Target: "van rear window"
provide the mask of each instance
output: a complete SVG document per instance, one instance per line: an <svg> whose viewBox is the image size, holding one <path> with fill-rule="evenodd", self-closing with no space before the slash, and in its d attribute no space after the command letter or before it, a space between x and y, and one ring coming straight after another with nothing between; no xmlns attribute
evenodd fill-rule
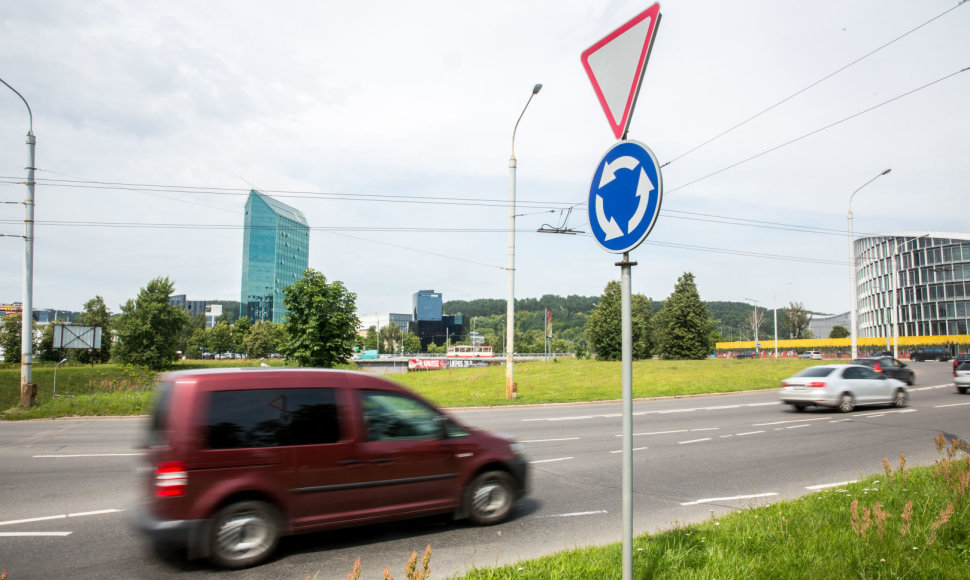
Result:
<svg viewBox="0 0 970 580"><path fill-rule="evenodd" d="M219 391L210 393L206 429L210 449L223 449L325 444L338 442L340 436L335 391L331 389L263 389L259 390Z"/></svg>
<svg viewBox="0 0 970 580"><path fill-rule="evenodd" d="M173 387L172 383L168 382L159 382L156 388L155 399L152 415L150 420L147 445L151 447L163 445L166 442L165 433Z"/></svg>

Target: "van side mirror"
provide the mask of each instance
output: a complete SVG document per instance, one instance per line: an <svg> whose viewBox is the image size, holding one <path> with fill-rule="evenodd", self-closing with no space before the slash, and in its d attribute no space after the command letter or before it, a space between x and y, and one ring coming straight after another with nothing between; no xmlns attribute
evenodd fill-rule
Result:
<svg viewBox="0 0 970 580"><path fill-rule="evenodd" d="M449 437L448 432L449 418L443 415L438 415L434 418L433 422L435 426L435 436L439 439L448 439Z"/></svg>

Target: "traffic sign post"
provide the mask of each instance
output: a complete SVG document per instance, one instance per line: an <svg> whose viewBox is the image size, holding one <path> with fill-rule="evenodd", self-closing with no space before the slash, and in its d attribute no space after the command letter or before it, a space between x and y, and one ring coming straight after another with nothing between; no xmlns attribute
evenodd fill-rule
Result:
<svg viewBox="0 0 970 580"><path fill-rule="evenodd" d="M632 265L629 252L640 244L652 230L660 210L662 198L662 179L659 165L652 151L642 143L625 140L661 16L659 3L655 3L582 53L582 62L615 137L620 140L601 159L593 176L588 201L589 224L596 242L608 252L623 254L623 260L615 264L621 268L622 402L622 523L623 529L622 552L622 580L631 580L633 576L632 433Z"/></svg>

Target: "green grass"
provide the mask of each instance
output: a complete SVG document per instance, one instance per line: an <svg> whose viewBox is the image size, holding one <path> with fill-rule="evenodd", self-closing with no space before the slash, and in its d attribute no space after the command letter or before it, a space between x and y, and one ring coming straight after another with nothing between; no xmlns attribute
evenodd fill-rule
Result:
<svg viewBox="0 0 970 580"><path fill-rule="evenodd" d="M817 492L802 498L744 510L691 525L674 525L669 530L634 538L634 578L695 579L724 578L766 579L889 578L964 579L970 577L970 458L967 445L956 440L947 445L941 434L936 441L942 457L934 466L906 469L903 455L895 467L884 459L883 473L840 488ZM621 578L622 547L619 543L603 546L577 549L497 568L478 568L461 577L465 580L576 578Z"/></svg>
<svg viewBox="0 0 970 580"><path fill-rule="evenodd" d="M387 377L412 389L443 407L483 406L612 400L621 399L621 363L589 360L562 359L557 361L517 363L514 368L518 391L516 400L507 400L505 396L505 366L415 372ZM0 419L48 418L70 416L133 415L149 413L152 400L150 393L156 374L146 370L114 364L90 366L69 364L58 367L55 397L53 364L35 364L31 375L38 388L37 404L29 410L18 409L20 369L14 366L0 369ZM714 359L697 361L639 361L633 364L634 397L679 396L753 389L778 388L780 380L818 362L798 359L768 360L737 360ZM173 369L185 369L272 365L283 365L281 361L181 361Z"/></svg>

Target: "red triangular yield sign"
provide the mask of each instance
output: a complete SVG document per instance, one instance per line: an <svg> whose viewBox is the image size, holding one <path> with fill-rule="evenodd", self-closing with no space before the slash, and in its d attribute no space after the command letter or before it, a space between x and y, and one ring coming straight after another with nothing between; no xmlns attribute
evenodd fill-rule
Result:
<svg viewBox="0 0 970 580"><path fill-rule="evenodd" d="M659 3L656 3L627 22L582 53L581 60L616 138L621 139L628 128L661 15Z"/></svg>

